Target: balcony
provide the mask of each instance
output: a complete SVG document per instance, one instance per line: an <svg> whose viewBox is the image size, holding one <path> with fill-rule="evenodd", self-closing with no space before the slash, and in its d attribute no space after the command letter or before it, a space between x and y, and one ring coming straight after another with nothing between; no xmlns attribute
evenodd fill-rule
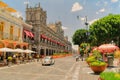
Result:
<svg viewBox="0 0 120 80"><path fill-rule="evenodd" d="M2 40L7 39L17 41L19 40L18 36L14 35L10 35L9 33L3 32L0 31L0 39Z"/></svg>

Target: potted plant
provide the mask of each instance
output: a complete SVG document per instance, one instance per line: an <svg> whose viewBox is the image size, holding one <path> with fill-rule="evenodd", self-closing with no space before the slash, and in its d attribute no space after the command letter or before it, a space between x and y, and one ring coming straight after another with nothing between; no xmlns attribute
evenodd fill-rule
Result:
<svg viewBox="0 0 120 80"><path fill-rule="evenodd" d="M96 61L95 56L89 56L86 60L86 61L88 64L88 65L92 62Z"/></svg>
<svg viewBox="0 0 120 80"><path fill-rule="evenodd" d="M96 60L101 60L102 59L102 55L101 55L100 51L96 50L95 49L92 53L93 56L95 56Z"/></svg>
<svg viewBox="0 0 120 80"><path fill-rule="evenodd" d="M106 69L106 63L101 61L97 61L99 60L92 62L91 61L90 66L92 70L95 74L98 74L102 72Z"/></svg>
<svg viewBox="0 0 120 80"><path fill-rule="evenodd" d="M114 72L102 72L100 75L99 79L97 80L120 80L120 73Z"/></svg>
<svg viewBox="0 0 120 80"><path fill-rule="evenodd" d="M95 50L91 53L93 54L86 59L86 60L88 64L97 60L102 60L102 57L99 51L97 50Z"/></svg>
<svg viewBox="0 0 120 80"><path fill-rule="evenodd" d="M12 62L12 57L10 55L8 58L8 62Z"/></svg>
<svg viewBox="0 0 120 80"><path fill-rule="evenodd" d="M9 67L12 63L12 59L13 59L10 55L8 58L8 65Z"/></svg>

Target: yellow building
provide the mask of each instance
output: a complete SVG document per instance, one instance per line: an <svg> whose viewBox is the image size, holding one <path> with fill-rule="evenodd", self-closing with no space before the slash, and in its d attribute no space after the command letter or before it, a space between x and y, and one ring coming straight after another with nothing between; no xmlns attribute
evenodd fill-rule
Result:
<svg viewBox="0 0 120 80"><path fill-rule="evenodd" d="M23 23L23 21L21 19L16 17L11 14L17 11L15 10L12 8L11 8L6 4L1 1L0 2L0 48L4 47L15 48L22 48L26 49L28 45L28 44L23 42L22 37L23 31L23 27L21 23Z"/></svg>

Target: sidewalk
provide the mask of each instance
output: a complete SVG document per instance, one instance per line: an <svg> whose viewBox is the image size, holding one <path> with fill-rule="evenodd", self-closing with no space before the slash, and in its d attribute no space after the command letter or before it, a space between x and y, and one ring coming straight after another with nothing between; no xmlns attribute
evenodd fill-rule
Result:
<svg viewBox="0 0 120 80"><path fill-rule="evenodd" d="M79 80L98 80L99 76L99 75L94 74L94 73L91 69L86 62L87 61L79 61L80 66L79 75Z"/></svg>
<svg viewBox="0 0 120 80"><path fill-rule="evenodd" d="M79 80L98 80L99 76L100 75L94 74L94 73L91 69L86 62L87 61L79 61L80 66L79 73ZM111 67L107 67L105 71L114 71L114 72L118 70L120 68L118 66L115 66Z"/></svg>

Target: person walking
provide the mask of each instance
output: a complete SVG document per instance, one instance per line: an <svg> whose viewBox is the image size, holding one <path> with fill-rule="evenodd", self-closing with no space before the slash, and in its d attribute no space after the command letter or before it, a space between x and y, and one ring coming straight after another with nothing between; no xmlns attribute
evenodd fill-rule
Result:
<svg viewBox="0 0 120 80"><path fill-rule="evenodd" d="M84 57L84 49L82 48L80 48L80 53L81 61L85 60L83 59Z"/></svg>

